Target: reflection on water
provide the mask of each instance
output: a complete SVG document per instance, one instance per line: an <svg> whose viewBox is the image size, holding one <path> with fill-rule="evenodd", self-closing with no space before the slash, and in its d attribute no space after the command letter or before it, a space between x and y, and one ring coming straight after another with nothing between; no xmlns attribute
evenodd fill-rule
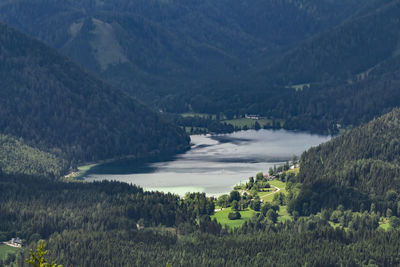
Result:
<svg viewBox="0 0 400 267"><path fill-rule="evenodd" d="M291 158L293 154L300 156L302 152L311 147L327 141L331 137L280 130L276 131L270 130L249 130L223 135L209 136L191 136L192 144L191 150L169 161L146 164L123 162L114 163L106 168L100 168L85 178L90 181L109 179L121 181L139 185L148 190L156 190L183 195L187 192L199 191L212 195L218 195L231 191L233 186L241 181L246 180L260 171L267 172L270 167L281 164Z"/></svg>

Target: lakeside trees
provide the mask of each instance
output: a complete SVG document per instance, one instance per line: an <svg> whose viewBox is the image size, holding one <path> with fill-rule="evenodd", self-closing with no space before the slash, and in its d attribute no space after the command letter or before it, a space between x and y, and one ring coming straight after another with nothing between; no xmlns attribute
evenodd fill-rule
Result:
<svg viewBox="0 0 400 267"><path fill-rule="evenodd" d="M400 154L398 149L399 139L398 135L400 127L400 110L396 109L391 112L366 124L356 128L345 134L317 147L312 148L303 154L301 158L301 168L297 180L303 184L298 197L289 205L290 209L304 215L318 212L323 208L330 208L334 209L340 204L347 208L359 211L373 205L374 209L384 215L389 208L393 215L400 216L398 212L398 206L400 186L400 170L399 166Z"/></svg>

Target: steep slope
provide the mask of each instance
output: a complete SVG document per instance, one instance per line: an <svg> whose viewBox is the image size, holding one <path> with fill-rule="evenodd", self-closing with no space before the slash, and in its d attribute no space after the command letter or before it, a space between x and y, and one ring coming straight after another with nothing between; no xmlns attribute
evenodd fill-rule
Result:
<svg viewBox="0 0 400 267"><path fill-rule="evenodd" d="M124 0L102 1L66 1L28 0L20 1L0 0L0 20L42 40L88 69L101 75L104 79L149 103L154 103L166 110L180 111L189 109L187 103L176 103L167 99L173 99L177 93L189 91L191 96L211 81L225 79L230 80L236 76L241 76L250 69L271 62L273 58L305 38L338 24L358 10L366 2L361 0L340 1L322 0L280 0L234 1L222 0L188 1L184 0L162 1L130 1Z"/></svg>
<svg viewBox="0 0 400 267"><path fill-rule="evenodd" d="M286 127L289 129L314 130L330 129L333 132L337 132L341 127L348 126L352 127L368 122L374 118L382 115L399 106L400 97L400 67L393 64L391 68L395 68L399 69L398 71L386 73L378 73L378 68L365 79L349 83L325 83L312 85L308 88L298 92L293 93L295 97L291 99L292 103L288 104L286 110L290 112L286 121Z"/></svg>
<svg viewBox="0 0 400 267"><path fill-rule="evenodd" d="M268 75L269 79L284 85L288 85L339 80L352 80L356 74L361 78L368 75L371 71L378 67L384 62L393 58L399 55L400 43L400 22L398 18L400 11L400 1L395 0L385 4L381 3L378 8L369 8L370 12L364 11L364 13L332 30L323 33L312 38L290 52L275 64L271 66Z"/></svg>
<svg viewBox="0 0 400 267"><path fill-rule="evenodd" d="M138 157L153 155L176 153L186 148L188 144L187 136L178 128L165 122L157 115L144 106L125 94L111 87L84 71L73 63L38 41L24 35L5 25L0 24L0 133L24 139L27 144L67 159L74 164L78 162L104 159L130 155Z"/></svg>
<svg viewBox="0 0 400 267"><path fill-rule="evenodd" d="M301 158L301 168L298 178L303 184L302 190L296 201L292 203L292 209L296 210L301 214L315 213L322 208L335 208L340 204L348 208L359 209L369 209L371 203L375 203L378 211L385 212L388 207L397 213L397 201L400 200L398 196L400 192L400 109L396 109L389 113L328 142L305 152Z"/></svg>
<svg viewBox="0 0 400 267"><path fill-rule="evenodd" d="M353 127L369 121L375 117L380 116L399 106L400 100L400 49L400 22L398 18L400 11L400 0L372 1L351 18L339 26L309 39L272 64L268 70L260 73L251 73L247 76L220 83L214 83L196 93L196 97L192 98L187 94L182 97L196 110L203 112L208 110L230 114L243 115L247 113L254 113L285 120L285 128L292 129L336 133L343 127Z"/></svg>

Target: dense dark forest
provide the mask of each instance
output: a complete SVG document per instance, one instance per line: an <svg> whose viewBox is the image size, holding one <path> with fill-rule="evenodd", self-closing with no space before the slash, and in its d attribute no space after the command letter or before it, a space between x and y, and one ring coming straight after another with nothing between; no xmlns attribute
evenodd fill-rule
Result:
<svg viewBox="0 0 400 267"><path fill-rule="evenodd" d="M73 165L77 162L99 160L129 155L137 157L145 157L149 155L170 154L182 151L188 147L188 138L182 130L166 121L151 110L120 91L109 86L86 72L67 59L61 56L55 51L39 42L2 24L0 28L0 47L1 51L0 66L0 84L1 88L0 109L0 132L4 134L22 138L27 144L66 159Z"/></svg>
<svg viewBox="0 0 400 267"><path fill-rule="evenodd" d="M160 1L116 1L106 2L80 1L56 2L26 1L22 3L4 0L1 6L0 19L21 30L40 39L114 85L150 104L152 108L174 113L191 111L204 113L242 116L248 112L286 121L284 128L336 134L341 128L359 125L387 112L397 105L398 99L396 87L399 65L398 42L399 38L397 17L400 5L398 0L376 1L311 1L295 0L238 2L220 1L216 2ZM386 96L375 104L375 95ZM220 126L216 128L221 132L230 132ZM366 103L359 109L357 103Z"/></svg>
<svg viewBox="0 0 400 267"><path fill-rule="evenodd" d="M400 8L400 1L390 1L390 3L383 5L378 9L372 9L369 13L358 16L340 26L311 38L291 51L281 59L270 67L267 73L269 79L284 85L290 85L353 79L355 75L364 73L367 77L369 72L376 68L379 68L382 63L398 55L397 50L399 49L398 42L400 35L398 30L400 22L397 20Z"/></svg>
<svg viewBox="0 0 400 267"><path fill-rule="evenodd" d="M38 38L114 85L127 91L146 102L174 112L187 111L190 101L177 106L172 100L178 101L180 93L189 91L192 96L212 81L229 80L242 77L251 69L258 69L270 64L274 59L306 38L337 25L355 13L367 1L357 0L340 1L320 0L282 0L232 1L224 0L186 1L182 0L166 1L117 0L107 1L53 1L39 0L18 2L6 0L2 0L0 7L0 20L30 35Z"/></svg>
<svg viewBox="0 0 400 267"><path fill-rule="evenodd" d="M19 140L9 136L0 135L0 169L3 173L10 174L18 174L38 176L44 176L53 179L58 178L63 175L68 168L68 162L49 153L44 152L36 148L30 146L24 143L23 140Z"/></svg>
<svg viewBox="0 0 400 267"><path fill-rule="evenodd" d="M377 210L384 213L389 207L396 215L400 211L397 207L399 199L398 194L400 187L400 170L399 166L400 156L399 152L400 110L396 109L391 112L330 141L317 147L310 149L301 156L301 167L298 179L303 184L301 193L293 204L292 208L302 214L316 213L323 208L335 208L340 204L347 208L355 210L369 210L373 202Z"/></svg>
<svg viewBox="0 0 400 267"><path fill-rule="evenodd" d="M361 217L355 216L349 220L351 226L345 230L340 228L333 229L328 223L325 213L277 224L261 213L234 231L223 228L208 216L214 212L214 202L203 194L189 194L182 198L173 195L154 192L145 192L140 188L119 182L79 183L67 183L53 182L39 177L19 176L0 174L0 181L0 239L6 240L14 236L22 237L28 248L6 259L2 264L14 262L19 266L26 266L24 259L28 258L28 249L35 247L39 239L45 239L50 253L48 257L56 262L65 266L163 266L168 263L174 266L296 266L306 264L312 266L391 266L400 264L398 256L400 232L394 228L390 231L378 230L374 214L364 213Z"/></svg>
<svg viewBox="0 0 400 267"><path fill-rule="evenodd" d="M10 25L0 24L0 242L19 236L24 246L5 255L6 244L0 244L0 266L28 266L29 250L36 248L41 239L46 241L49 260L68 266L400 266L400 45L400 0L262 0L248 1L128 0L94 1L0 0L0 20ZM260 172L244 185L237 185L232 192L218 197L208 197L203 193L188 193L182 197L168 193L148 192L134 185L113 181L87 183L79 180L60 178L83 162L117 159L136 163L168 157L188 149L190 141L186 133L225 133L248 128L247 124L230 125L226 121L243 118L246 114L255 114L265 122L254 120L253 128L280 128L325 133L340 134L328 142L304 152L299 162L293 157L292 162L270 169L268 176ZM221 221L217 214L227 214Z"/></svg>
<svg viewBox="0 0 400 267"><path fill-rule="evenodd" d="M333 133L338 132L340 127L359 125L388 112L399 104L398 86L399 60L399 47L398 14L400 10L400 2L396 0L366 5L358 14L331 30L327 30L308 39L257 74L251 74L236 80L214 83L197 91L194 98L190 98L190 94L184 92L176 103L189 102L191 107L196 111L241 115L248 113L259 114L272 118L285 119L285 128Z"/></svg>

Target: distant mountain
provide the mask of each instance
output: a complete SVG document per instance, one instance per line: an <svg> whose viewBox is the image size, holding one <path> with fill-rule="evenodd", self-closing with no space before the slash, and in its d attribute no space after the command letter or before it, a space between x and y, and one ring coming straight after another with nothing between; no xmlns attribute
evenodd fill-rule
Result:
<svg viewBox="0 0 400 267"><path fill-rule="evenodd" d="M277 60L264 71L250 73L248 77L212 84L207 88L198 91L195 97L190 98L188 93L183 96L195 110L203 112L212 111L240 115L247 113L261 114L269 117L284 119L286 129L309 130L319 132L337 133L342 127L352 127L369 121L375 117L380 116L399 106L400 100L400 31L400 22L398 18L400 11L400 0L389 1L370 1L358 11L339 26L327 30L305 41Z"/></svg>
<svg viewBox="0 0 400 267"><path fill-rule="evenodd" d="M268 74L268 78L283 85L287 85L306 84L316 82L324 82L340 80L353 80L355 75L360 79L366 76L386 62L392 60L400 55L400 22L397 17L400 11L400 1L395 0L393 1L380 3L379 9L376 7L367 9L361 14L334 29L325 32L310 39L290 52L275 64L271 65Z"/></svg>
<svg viewBox="0 0 400 267"><path fill-rule="evenodd" d="M356 128L345 134L317 147L311 149L301 155L301 166L298 178L299 182L303 183L302 189L297 199L291 204L291 208L302 214L316 213L322 208L335 208L340 204L347 208L356 210L369 209L371 204L374 203L377 211L385 212L388 207L395 213L399 215L398 203L400 190L400 109L396 109L391 112L366 124Z"/></svg>
<svg viewBox="0 0 400 267"><path fill-rule="evenodd" d="M182 130L164 121L160 116L121 91L113 88L89 74L72 62L40 42L5 25L0 23L0 133L6 135L18 138L23 138L23 144L15 143L21 147L30 146L55 155L66 160L73 165L80 162L106 159L125 156L141 157L167 155L182 151L188 146L188 138ZM53 159L47 154L42 154L38 152L39 157Z"/></svg>
<svg viewBox="0 0 400 267"><path fill-rule="evenodd" d="M190 109L190 102L181 100L176 96L183 92L193 97L200 89L207 87L211 81L232 80L236 77L244 77L249 70L268 65L276 57L306 38L339 24L354 13L365 4L365 0L270 0L244 1L212 0L196 1L179 0L165 1L160 0L144 1L140 0L130 1L124 0L102 1L66 1L28 0L20 1L0 0L0 20L40 39L106 80L145 101L171 111L182 111Z"/></svg>

